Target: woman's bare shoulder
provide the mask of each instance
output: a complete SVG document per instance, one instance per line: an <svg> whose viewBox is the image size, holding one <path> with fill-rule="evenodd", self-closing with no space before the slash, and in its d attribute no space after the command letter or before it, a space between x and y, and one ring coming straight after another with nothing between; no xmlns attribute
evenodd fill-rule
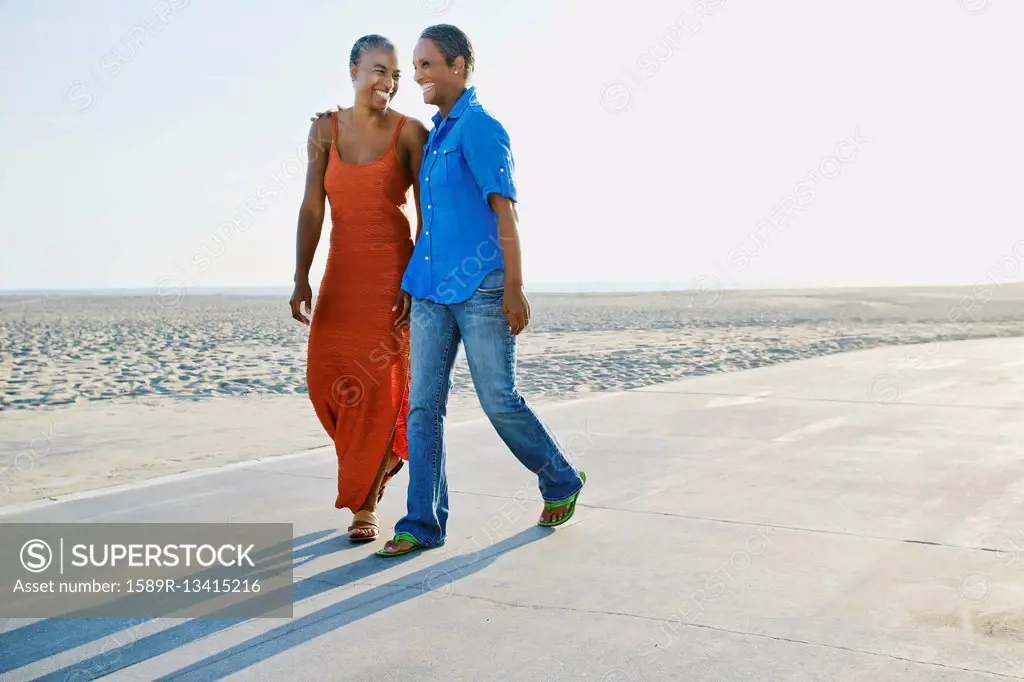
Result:
<svg viewBox="0 0 1024 682"><path fill-rule="evenodd" d="M409 116L404 117L407 119L401 133L401 137L412 142L418 142L421 146L425 143L428 136L428 131L425 125L419 119ZM394 112L399 118L405 115L396 111Z"/></svg>
<svg viewBox="0 0 1024 682"><path fill-rule="evenodd" d="M324 115L317 118L311 122L308 134L308 142L314 143L323 148L329 145L332 138L333 128L332 116L328 115Z"/></svg>

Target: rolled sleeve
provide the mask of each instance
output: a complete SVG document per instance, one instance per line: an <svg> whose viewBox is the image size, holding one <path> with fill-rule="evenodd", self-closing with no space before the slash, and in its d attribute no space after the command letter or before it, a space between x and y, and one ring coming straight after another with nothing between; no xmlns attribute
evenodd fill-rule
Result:
<svg viewBox="0 0 1024 682"><path fill-rule="evenodd" d="M517 202L517 195L514 177L514 162L508 134L499 121L485 112L475 112L465 120L461 140L465 161L479 188L486 203L491 193L496 193Z"/></svg>

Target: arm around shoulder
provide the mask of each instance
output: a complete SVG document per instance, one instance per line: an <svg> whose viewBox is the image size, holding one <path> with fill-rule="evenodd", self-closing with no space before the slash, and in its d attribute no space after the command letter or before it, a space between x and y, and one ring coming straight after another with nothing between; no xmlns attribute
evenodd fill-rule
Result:
<svg viewBox="0 0 1024 682"><path fill-rule="evenodd" d="M415 237L415 241L418 241L422 226L422 213L420 205L420 195L419 172L422 161L423 149L428 139L429 133L425 126L417 119L409 117L406 122L400 136L400 142L405 148L409 174L412 180L412 184L417 217L417 223Z"/></svg>

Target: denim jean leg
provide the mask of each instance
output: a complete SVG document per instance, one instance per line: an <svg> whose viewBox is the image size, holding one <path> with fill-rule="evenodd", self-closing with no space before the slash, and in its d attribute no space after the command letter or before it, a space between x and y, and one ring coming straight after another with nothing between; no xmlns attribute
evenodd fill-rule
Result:
<svg viewBox="0 0 1024 682"><path fill-rule="evenodd" d="M396 533L408 532L424 545L437 546L445 542L448 513L448 494L444 429L447 402L452 383L452 372L460 341L459 331L451 311L447 306L423 299L413 299L410 314L411 374L407 436L409 448L409 478L406 515L396 523Z"/></svg>
<svg viewBox="0 0 1024 682"><path fill-rule="evenodd" d="M500 437L523 465L537 475L541 495L547 501L563 500L582 488L582 479L549 429L540 419L516 388L516 338L510 335L507 320L503 311L503 281L501 270L486 277L477 291L464 303L453 305L452 309L461 332L468 365L481 406Z"/></svg>

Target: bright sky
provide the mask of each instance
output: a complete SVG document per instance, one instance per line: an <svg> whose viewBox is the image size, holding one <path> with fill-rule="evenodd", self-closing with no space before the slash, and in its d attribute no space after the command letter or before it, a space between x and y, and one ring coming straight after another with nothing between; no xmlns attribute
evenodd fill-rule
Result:
<svg viewBox="0 0 1024 682"><path fill-rule="evenodd" d="M467 31L477 50L479 97L509 129L517 162L526 282L668 282L681 286L713 278L733 287L960 283L1024 280L1024 98L1019 94L1024 4L1013 0L891 0L754 2L750 0L642 0L604 5L593 0L390 0L386 3L297 0L108 0L93 2L0 2L0 159L0 289L150 287L174 277L192 287L291 285L296 217L302 191L308 118L315 110L352 101L346 65L352 44L363 33L381 32L397 43L405 75L394 107L431 124L412 76L411 57L418 32L431 23L452 22ZM326 257L328 224L311 274L318 280ZM245 229L221 233L234 214Z"/></svg>

